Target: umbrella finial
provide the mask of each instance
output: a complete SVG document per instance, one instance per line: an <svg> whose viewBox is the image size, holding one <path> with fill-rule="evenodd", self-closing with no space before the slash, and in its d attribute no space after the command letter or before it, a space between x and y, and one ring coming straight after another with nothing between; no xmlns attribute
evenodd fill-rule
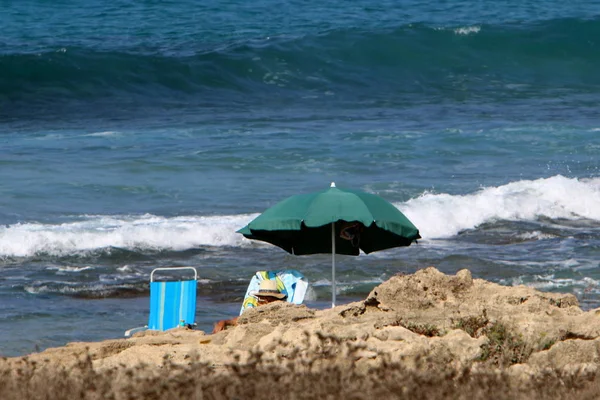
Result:
<svg viewBox="0 0 600 400"><path fill-rule="evenodd" d="M330 188L331 187L333 187L331 188L336 187L335 182L331 182Z"/></svg>

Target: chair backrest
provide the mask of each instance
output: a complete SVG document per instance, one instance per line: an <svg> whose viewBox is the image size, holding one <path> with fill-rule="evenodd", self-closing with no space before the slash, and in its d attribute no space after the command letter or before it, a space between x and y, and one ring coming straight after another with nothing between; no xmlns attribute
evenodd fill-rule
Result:
<svg viewBox="0 0 600 400"><path fill-rule="evenodd" d="M265 279L272 279L276 281L278 290L286 295L286 301L295 304L302 304L308 287L308 280L299 272L295 270L275 270L271 271L257 271L251 280L245 295L243 303L240 312L240 316L246 309L256 307L257 299L249 293L258 291L261 281Z"/></svg>
<svg viewBox="0 0 600 400"><path fill-rule="evenodd" d="M150 313L148 325L149 329L162 331L176 327L181 324L187 325L195 323L197 279L197 273L194 267L173 267L171 268L158 268L152 271L150 286ZM154 275L156 271L167 271L180 270L183 269L189 269L194 271L194 279L190 280L170 281L154 281Z"/></svg>

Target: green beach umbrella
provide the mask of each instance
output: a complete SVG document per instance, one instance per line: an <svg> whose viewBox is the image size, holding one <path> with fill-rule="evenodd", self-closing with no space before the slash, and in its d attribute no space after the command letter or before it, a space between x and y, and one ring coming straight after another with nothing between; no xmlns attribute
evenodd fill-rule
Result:
<svg viewBox="0 0 600 400"><path fill-rule="evenodd" d="M335 254L358 255L361 250L366 253L402 246L408 246L420 237L418 229L393 205L379 196L361 191L338 188L332 183L330 189L292 196L269 208L243 228L237 231L247 238L268 242L296 255L332 253L332 306L335 306L336 294L335 271Z"/></svg>

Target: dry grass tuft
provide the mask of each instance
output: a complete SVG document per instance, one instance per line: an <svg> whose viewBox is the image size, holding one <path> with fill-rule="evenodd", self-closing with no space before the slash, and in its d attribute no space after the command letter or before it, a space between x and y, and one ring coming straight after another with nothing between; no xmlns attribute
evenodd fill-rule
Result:
<svg viewBox="0 0 600 400"><path fill-rule="evenodd" d="M490 322L487 316L485 308L482 312L482 315L478 316L471 316L452 320L454 328L463 330L472 337L479 337L482 331L488 324Z"/></svg>
<svg viewBox="0 0 600 400"><path fill-rule="evenodd" d="M397 399L531 399L591 399L600 397L598 374L578 373L566 375L556 371L547 371L544 375L524 381L512 378L496 365L484 363L474 372L469 366L458 370L447 365L433 365L423 360L416 369L410 369L401 363L392 363L383 356L381 363L367 370L359 368L356 362L363 348L353 342L344 341L334 336L320 335L313 337L305 336L305 346L300 349L281 342L282 347L288 346L285 356L270 353L252 352L246 363L232 363L219 371L191 356L188 365L173 364L166 356L161 366L138 365L132 368L123 367L100 371L95 369L90 355L83 357L77 366L70 370L55 364L38 364L25 358L17 365L0 359L0 391L2 400L16 400L43 399L47 400L96 399L124 400L227 399L244 399L263 398L266 393L275 393L287 399L366 399L374 398ZM498 343L508 343L508 335L497 326L487 331L491 338L496 334Z"/></svg>

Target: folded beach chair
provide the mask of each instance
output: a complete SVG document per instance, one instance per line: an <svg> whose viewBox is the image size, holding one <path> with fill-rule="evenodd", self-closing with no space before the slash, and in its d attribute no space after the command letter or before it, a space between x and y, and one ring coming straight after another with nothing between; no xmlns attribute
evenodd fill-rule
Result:
<svg viewBox="0 0 600 400"><path fill-rule="evenodd" d="M295 304L302 304L308 287L308 280L299 272L295 270L277 270L273 271L257 271L251 280L245 295L243 303L240 312L240 316L247 308L257 307L257 298L250 293L258 291L261 281L265 279L272 279L276 281L278 290L286 295L286 301Z"/></svg>
<svg viewBox="0 0 600 400"><path fill-rule="evenodd" d="M197 276L196 268L191 267L171 267L169 268L156 268L151 272L150 281L150 312L148 325L141 327L131 329L125 332L125 337L129 337L137 332L147 330L156 330L163 331L180 326L192 327L195 326ZM185 280L168 281L164 280L155 280L155 273L158 271L175 271L178 270L188 270L193 273L193 279Z"/></svg>

